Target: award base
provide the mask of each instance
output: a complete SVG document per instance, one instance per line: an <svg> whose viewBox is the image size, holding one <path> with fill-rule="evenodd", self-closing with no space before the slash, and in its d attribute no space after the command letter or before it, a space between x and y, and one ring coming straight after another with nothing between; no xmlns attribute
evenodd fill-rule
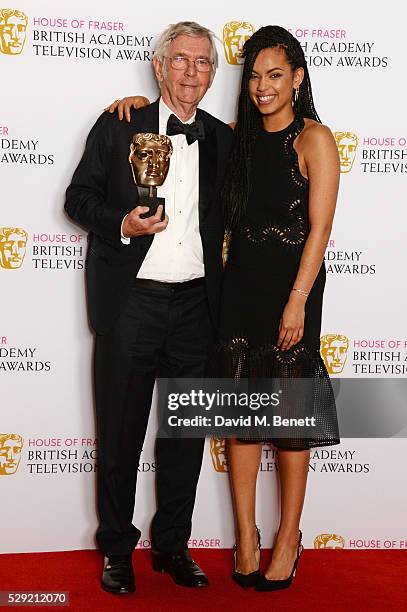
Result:
<svg viewBox="0 0 407 612"><path fill-rule="evenodd" d="M153 196L148 196L143 198L139 201L138 206L150 207L148 212L140 214L140 218L147 218L155 214L159 205L163 205L163 209L161 217L162 222L165 218L165 199L161 197Z"/></svg>

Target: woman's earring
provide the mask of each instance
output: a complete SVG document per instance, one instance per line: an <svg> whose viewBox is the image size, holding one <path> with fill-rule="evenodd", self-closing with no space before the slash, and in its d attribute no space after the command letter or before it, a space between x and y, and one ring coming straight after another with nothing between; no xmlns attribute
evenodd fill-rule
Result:
<svg viewBox="0 0 407 612"><path fill-rule="evenodd" d="M297 88L295 89L294 98L294 103L296 104L298 102L299 94L299 88Z"/></svg>

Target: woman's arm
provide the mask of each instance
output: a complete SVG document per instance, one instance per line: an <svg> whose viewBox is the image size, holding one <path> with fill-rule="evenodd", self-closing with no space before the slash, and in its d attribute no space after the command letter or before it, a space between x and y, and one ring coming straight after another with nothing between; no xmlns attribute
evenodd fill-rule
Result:
<svg viewBox="0 0 407 612"><path fill-rule="evenodd" d="M299 138L296 148L299 157L300 165L305 166L309 182L309 217L310 229L301 258L298 272L291 293L280 322L280 332L277 344L285 351L300 341L303 335L304 327L305 306L307 295L311 290L321 266L331 230L335 209L339 183L340 169L338 152L335 141L329 128L316 123L307 126Z"/></svg>
<svg viewBox="0 0 407 612"><path fill-rule="evenodd" d="M113 114L117 108L118 116L120 122L125 115L127 122L131 122L131 108L137 109L146 106L150 104L149 99L143 96L130 96L124 98L120 100L116 100L103 110L106 110Z"/></svg>
<svg viewBox="0 0 407 612"><path fill-rule="evenodd" d="M114 113L117 108L118 116L119 120L122 120L125 115L127 122L130 122L131 118L131 108L137 109L146 106L150 104L149 99L143 96L139 96L134 96L126 97L120 100L115 100L107 107L103 110ZM236 123L229 123L229 126L234 130Z"/></svg>

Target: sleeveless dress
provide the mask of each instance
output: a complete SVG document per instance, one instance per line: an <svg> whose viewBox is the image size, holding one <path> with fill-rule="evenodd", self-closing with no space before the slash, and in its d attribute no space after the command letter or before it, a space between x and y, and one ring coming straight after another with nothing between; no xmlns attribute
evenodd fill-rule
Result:
<svg viewBox="0 0 407 612"><path fill-rule="evenodd" d="M315 417L317 425L311 438L284 438L270 440L278 447L290 450L302 450L317 446L339 444L339 438L335 402L330 380L319 351L322 305L325 280L325 265L321 267L306 302L304 333L302 340L287 351L281 351L276 345L279 333L279 323L298 271L302 252L309 231L308 208L308 181L300 173L297 155L292 145L304 127L304 120L296 118L286 129L276 132L260 130L254 148L252 166L252 188L245 214L231 236L224 280L220 325L220 366L223 378L307 378L318 379L314 393L307 395L307 412ZM251 432L243 439L265 442Z"/></svg>

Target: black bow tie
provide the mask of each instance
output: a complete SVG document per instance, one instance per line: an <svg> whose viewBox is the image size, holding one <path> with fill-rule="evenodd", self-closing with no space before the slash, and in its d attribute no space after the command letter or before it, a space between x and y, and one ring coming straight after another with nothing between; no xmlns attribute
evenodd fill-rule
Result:
<svg viewBox="0 0 407 612"><path fill-rule="evenodd" d="M205 138L204 125L202 120L198 120L190 124L186 124L181 122L174 114L171 114L168 120L167 127L167 134L171 136L172 135L185 134L187 141L188 145L190 145L196 140L204 140Z"/></svg>

